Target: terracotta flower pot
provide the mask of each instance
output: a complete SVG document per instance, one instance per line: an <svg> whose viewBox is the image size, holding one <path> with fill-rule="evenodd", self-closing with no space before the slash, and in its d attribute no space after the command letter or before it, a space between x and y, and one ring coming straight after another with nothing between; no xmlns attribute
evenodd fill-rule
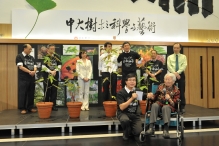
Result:
<svg viewBox="0 0 219 146"><path fill-rule="evenodd" d="M68 111L70 118L78 118L80 115L81 108L82 104L82 102L67 102Z"/></svg>
<svg viewBox="0 0 219 146"><path fill-rule="evenodd" d="M140 104L141 112L143 115L146 113L146 100L140 100Z"/></svg>
<svg viewBox="0 0 219 146"><path fill-rule="evenodd" d="M109 117L115 117L116 116L117 106L117 102L115 101L104 101L103 103L105 111L106 116Z"/></svg>
<svg viewBox="0 0 219 146"><path fill-rule="evenodd" d="M38 114L39 118L45 119L50 117L51 115L52 108L53 104L53 102L40 102L36 103L36 106L38 110Z"/></svg>

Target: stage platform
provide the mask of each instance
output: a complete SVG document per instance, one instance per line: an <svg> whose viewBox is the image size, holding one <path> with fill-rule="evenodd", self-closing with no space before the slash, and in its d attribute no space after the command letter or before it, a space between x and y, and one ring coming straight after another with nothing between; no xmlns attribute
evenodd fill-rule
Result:
<svg viewBox="0 0 219 146"><path fill-rule="evenodd" d="M61 128L61 132L65 132L66 127L69 128L69 132L71 133L74 127L87 126L100 126L104 125L108 126L108 130L118 130L120 123L116 117L106 117L104 112L103 107L90 107L90 111L81 111L81 113L80 118L76 118L76 119L69 118L67 108L61 108L60 107L58 111L52 111L51 117L48 119L39 119L38 117L38 113L30 113L23 115L21 115L19 110L5 110L1 112L0 113L0 130L11 130L11 135L15 135L15 129L19 129L19 134L21 135L26 131L22 131L25 129L44 128L53 128L57 127ZM193 126L195 127L197 122L199 126L201 126L202 122L202 121L213 120L219 120L219 109L208 109L192 105L187 105L186 108L186 112L183 116L185 122L193 122ZM142 115L142 122L144 122L144 115ZM174 118L170 119L174 121ZM116 128L112 129L112 126Z"/></svg>

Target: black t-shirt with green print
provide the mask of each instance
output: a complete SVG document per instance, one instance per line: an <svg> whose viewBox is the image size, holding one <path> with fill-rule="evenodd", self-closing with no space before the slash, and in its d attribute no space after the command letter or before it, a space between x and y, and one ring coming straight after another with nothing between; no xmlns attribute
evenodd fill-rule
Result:
<svg viewBox="0 0 219 146"><path fill-rule="evenodd" d="M132 94L132 92L128 93L127 92L124 87L123 89L121 89L117 94L117 98L116 96L117 102L117 106L118 112L129 113L136 113L138 108L138 101L137 99L132 101L130 104L125 110L121 111L119 107L119 105L127 101L131 98Z"/></svg>

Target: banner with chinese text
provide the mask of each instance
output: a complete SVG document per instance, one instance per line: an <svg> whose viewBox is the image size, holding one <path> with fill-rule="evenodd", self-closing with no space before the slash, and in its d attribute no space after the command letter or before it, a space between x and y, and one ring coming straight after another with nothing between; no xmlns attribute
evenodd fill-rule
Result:
<svg viewBox="0 0 219 146"><path fill-rule="evenodd" d="M68 39L72 40L76 39L83 40L115 40L148 41L169 41L173 42L175 41L184 42L188 42L188 21L186 16L180 15L162 15L135 13L113 12L102 12L88 11L90 12L82 11L52 10L41 13L37 20L37 12L33 10L28 10L16 9L12 11L12 38L42 39Z"/></svg>

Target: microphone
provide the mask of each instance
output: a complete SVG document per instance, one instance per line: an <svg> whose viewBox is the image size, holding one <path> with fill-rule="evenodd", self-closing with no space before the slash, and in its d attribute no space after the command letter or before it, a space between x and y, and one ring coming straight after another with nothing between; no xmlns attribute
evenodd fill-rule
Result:
<svg viewBox="0 0 219 146"><path fill-rule="evenodd" d="M166 97L166 88L163 88L164 97L165 95ZM168 105L168 100L165 98L165 104Z"/></svg>
<svg viewBox="0 0 219 146"><path fill-rule="evenodd" d="M136 88L134 86L132 92L135 93L136 93Z"/></svg>

